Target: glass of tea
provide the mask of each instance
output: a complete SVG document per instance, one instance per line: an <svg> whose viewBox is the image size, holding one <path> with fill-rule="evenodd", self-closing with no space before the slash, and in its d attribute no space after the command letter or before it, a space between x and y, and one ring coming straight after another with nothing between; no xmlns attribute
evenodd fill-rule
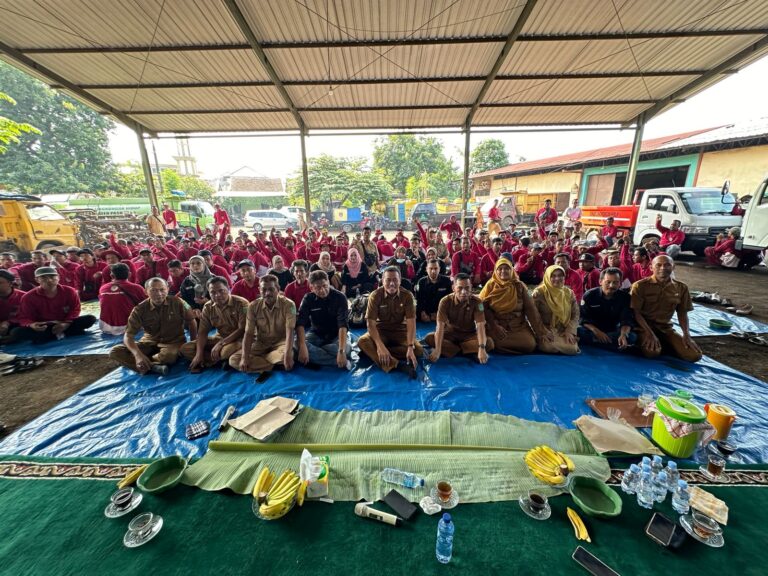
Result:
<svg viewBox="0 0 768 576"><path fill-rule="evenodd" d="M716 478L720 476L723 472L726 464L726 460L721 455L710 453L708 455L707 470L712 476Z"/></svg>

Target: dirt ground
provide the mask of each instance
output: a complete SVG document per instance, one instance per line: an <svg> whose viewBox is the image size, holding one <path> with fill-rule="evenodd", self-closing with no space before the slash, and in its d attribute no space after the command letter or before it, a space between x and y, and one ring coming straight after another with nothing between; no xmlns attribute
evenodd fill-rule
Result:
<svg viewBox="0 0 768 576"><path fill-rule="evenodd" d="M26 372L0 377L0 421L5 425L5 432L0 431L0 437L11 432L37 417L103 376L115 368L116 364L103 355L86 355L58 358L49 356L39 368Z"/></svg>

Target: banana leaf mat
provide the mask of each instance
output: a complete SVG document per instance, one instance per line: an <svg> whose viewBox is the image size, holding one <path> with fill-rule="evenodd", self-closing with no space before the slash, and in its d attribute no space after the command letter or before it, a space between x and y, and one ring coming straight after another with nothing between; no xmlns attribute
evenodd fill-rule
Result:
<svg viewBox="0 0 768 576"><path fill-rule="evenodd" d="M563 429L552 424L522 420L516 417L473 412L429 411L352 411L328 412L306 408L272 443L260 443L238 430L229 429L218 439L224 443L234 442L254 450L210 450L185 471L183 482L207 490L229 489L240 494L250 493L262 465L278 471L288 468L298 470L301 450L304 445L321 444L330 447L312 455L330 455L329 495L335 500L378 499L393 487L379 480L382 468L393 467L414 472L425 478L425 487L414 491L414 497L423 497L439 480L450 479L463 502L483 502L516 499L536 485L523 460L524 452L537 445L546 444L571 456L580 474L607 479L610 473L607 460L598 456L579 431ZM343 445L365 445L368 449L352 451L344 450ZM271 451L291 443L297 448L291 452ZM430 445L428 449L415 449L415 445ZM382 444L397 445L381 449Z"/></svg>
<svg viewBox="0 0 768 576"><path fill-rule="evenodd" d="M567 495L551 499L553 517L541 523L527 518L515 502L460 505L452 511L456 527L453 559L447 567L436 563L434 552L437 517L420 514L398 529L353 515L353 502L329 504L309 502L273 523L259 520L251 513L251 498L225 493L212 493L181 485L161 495L147 495L135 513L111 521L102 514L115 487L114 482L83 479L0 479L0 510L3 532L0 542L0 574L27 576L111 575L140 574L234 576L238 575L303 576L320 571L339 575L382 576L409 574L536 575L580 576L586 573L569 557L579 543L622 575L656 576L661 572L675 574L759 576L765 574L763 544L766 540L765 511L768 507L768 487L707 487L714 495L726 501L730 509L729 525L724 528L725 548L713 549L689 539L677 553L661 549L642 533L651 515L622 493L623 513L609 522L584 517L593 543L576 542L564 509L573 504ZM139 549L126 549L121 542L131 517L146 510L162 515L165 524L156 538ZM670 518L676 518L667 501L656 508Z"/></svg>

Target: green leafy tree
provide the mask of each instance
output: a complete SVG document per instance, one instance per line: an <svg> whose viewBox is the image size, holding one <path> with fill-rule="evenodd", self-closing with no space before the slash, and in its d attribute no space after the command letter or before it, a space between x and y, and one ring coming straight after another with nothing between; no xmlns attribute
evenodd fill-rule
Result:
<svg viewBox="0 0 768 576"><path fill-rule="evenodd" d="M373 155L375 169L380 170L395 190L401 194L408 194L408 181L413 178L417 181L427 176L431 196L454 198L460 193L460 176L445 154L443 144L434 137L419 137L412 135L392 135L377 140ZM411 191L421 189L412 184Z"/></svg>
<svg viewBox="0 0 768 576"><path fill-rule="evenodd" d="M180 190L185 192L188 199L211 200L215 192L214 188L207 182L195 176L181 175L174 169L163 169L161 174L163 189L167 196L173 190ZM136 163L127 163L115 177L113 193L119 196L128 197L147 197L146 184L142 167ZM160 188L155 174L154 179L156 191L160 195Z"/></svg>
<svg viewBox="0 0 768 576"><path fill-rule="evenodd" d="M27 123L19 122L10 119L0 115L0 154L4 154L7 150L9 144L17 144L21 142L20 137L26 133L42 134L39 130L33 126ZM11 97L4 93L0 92L0 100L15 107L16 101Z"/></svg>
<svg viewBox="0 0 768 576"><path fill-rule="evenodd" d="M7 64L0 62L0 85L7 94L12 94L18 105L9 108L5 113L12 122L27 122L39 129L18 134L19 144L8 148L0 165L0 182L11 188L38 194L53 193L98 192L111 189L115 173L109 149L108 135L114 126L112 121L62 93L50 89L41 82Z"/></svg>
<svg viewBox="0 0 768 576"><path fill-rule="evenodd" d="M308 159L308 177L311 205L313 210L324 210L330 212L335 203L349 207L358 206L369 206L376 201L384 201L391 197L392 191L391 186L380 172L369 168L364 158L352 158L336 157L326 154ZM302 175L298 173L287 181L287 190L292 204L303 206L304 201Z"/></svg>
<svg viewBox="0 0 768 576"><path fill-rule="evenodd" d="M509 157L504 144L500 139L486 139L479 143L472 151L470 155L470 174L475 174L502 167L509 164Z"/></svg>

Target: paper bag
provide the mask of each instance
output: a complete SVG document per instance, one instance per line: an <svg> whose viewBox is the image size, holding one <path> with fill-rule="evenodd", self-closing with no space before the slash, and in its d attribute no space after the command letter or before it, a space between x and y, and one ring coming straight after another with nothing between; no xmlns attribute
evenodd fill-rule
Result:
<svg viewBox="0 0 768 576"><path fill-rule="evenodd" d="M601 454L610 453L641 454L662 455L665 454L646 437L639 432L635 428L623 423L613 421L586 415L583 415L573 422L589 441L597 452Z"/></svg>
<svg viewBox="0 0 768 576"><path fill-rule="evenodd" d="M262 442L295 419L295 414L292 414L298 406L298 400L281 397L273 397L259 402L252 410L237 418L229 421L230 425Z"/></svg>

